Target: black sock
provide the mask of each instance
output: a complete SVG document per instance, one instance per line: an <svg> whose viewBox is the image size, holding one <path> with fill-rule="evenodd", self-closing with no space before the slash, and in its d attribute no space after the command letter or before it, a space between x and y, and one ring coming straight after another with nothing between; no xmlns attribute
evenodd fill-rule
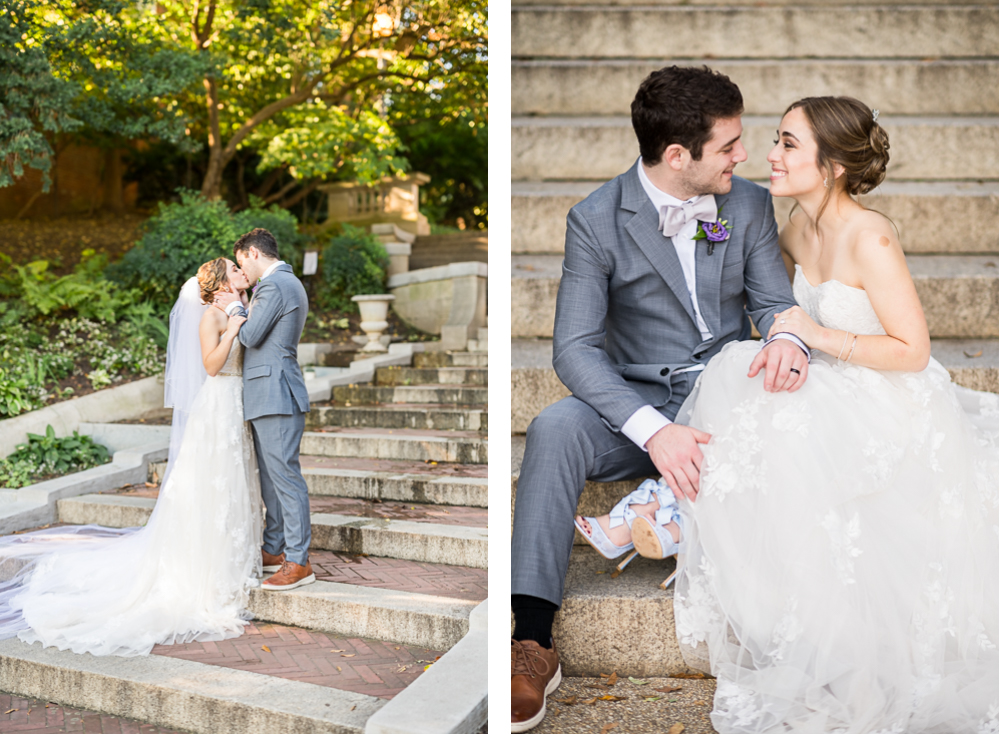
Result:
<svg viewBox="0 0 1000 734"><path fill-rule="evenodd" d="M513 639L520 641L533 640L546 649L551 649L553 645L552 638L552 631L554 616L559 606L547 600L527 595L511 595L511 605L514 616L514 626Z"/></svg>

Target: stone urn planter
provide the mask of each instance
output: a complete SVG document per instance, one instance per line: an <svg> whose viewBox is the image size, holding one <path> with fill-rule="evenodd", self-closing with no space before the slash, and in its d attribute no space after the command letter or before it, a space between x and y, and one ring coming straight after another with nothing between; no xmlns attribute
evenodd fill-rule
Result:
<svg viewBox="0 0 1000 734"><path fill-rule="evenodd" d="M387 316L390 302L395 300L395 296L390 294L374 294L372 295L356 295L351 299L358 304L361 317L360 326L368 338L368 342L361 351L365 353L384 353L389 350L379 341L384 330L388 328Z"/></svg>

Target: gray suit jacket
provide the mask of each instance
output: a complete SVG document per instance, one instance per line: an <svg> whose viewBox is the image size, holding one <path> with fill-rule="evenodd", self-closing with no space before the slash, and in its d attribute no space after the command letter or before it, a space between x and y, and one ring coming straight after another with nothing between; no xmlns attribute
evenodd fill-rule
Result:
<svg viewBox="0 0 1000 734"><path fill-rule="evenodd" d="M250 315L240 330L238 338L245 347L243 371L244 389L244 418L248 420L270 415L288 415L309 411L309 398L297 360L297 349L308 311L308 301L304 288L288 264L282 264L258 285L251 304Z"/></svg>
<svg viewBox="0 0 1000 734"><path fill-rule="evenodd" d="M659 409L671 400L673 372L683 367L708 362L726 343L751 337L747 313L764 335L773 323L773 314L795 304L777 243L778 233L769 191L735 176L729 193L715 198L732 230L728 240L716 244L710 256L705 239L696 242L696 290L701 313L713 338L702 340L676 249L658 229L659 216L633 168L601 187L569 211L563 271L558 293L554 332L553 365L560 379L575 396L595 409L610 428L617 432L634 412L648 403ZM678 389L688 381L676 381Z"/></svg>

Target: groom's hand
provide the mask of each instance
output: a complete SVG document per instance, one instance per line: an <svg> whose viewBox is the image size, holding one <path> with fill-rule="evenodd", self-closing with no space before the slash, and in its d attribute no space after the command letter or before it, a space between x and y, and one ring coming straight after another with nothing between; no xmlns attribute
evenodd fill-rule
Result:
<svg viewBox="0 0 1000 734"><path fill-rule="evenodd" d="M216 292L214 299L215 304L224 310L229 305L232 303L240 300L238 293L221 290Z"/></svg>
<svg viewBox="0 0 1000 734"><path fill-rule="evenodd" d="M711 435L689 426L672 423L657 431L648 441L645 446L652 461L679 500L685 497L694 501L699 490L699 477L703 458L699 444L709 443Z"/></svg>
<svg viewBox="0 0 1000 734"><path fill-rule="evenodd" d="M782 391L795 392L805 383L808 371L808 361L802 349L787 339L778 339L761 350L754 359L750 367L748 377L752 378L757 376L761 369L765 370L764 389L769 392L778 392Z"/></svg>

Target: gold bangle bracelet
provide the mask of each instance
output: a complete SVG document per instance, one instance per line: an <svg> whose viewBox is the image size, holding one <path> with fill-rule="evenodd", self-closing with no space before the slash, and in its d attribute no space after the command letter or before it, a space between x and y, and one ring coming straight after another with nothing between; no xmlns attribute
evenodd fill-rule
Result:
<svg viewBox="0 0 1000 734"><path fill-rule="evenodd" d="M850 351L846 360L845 361L849 363L853 355L855 348L857 344L858 337L856 334L852 343L852 347Z"/></svg>

